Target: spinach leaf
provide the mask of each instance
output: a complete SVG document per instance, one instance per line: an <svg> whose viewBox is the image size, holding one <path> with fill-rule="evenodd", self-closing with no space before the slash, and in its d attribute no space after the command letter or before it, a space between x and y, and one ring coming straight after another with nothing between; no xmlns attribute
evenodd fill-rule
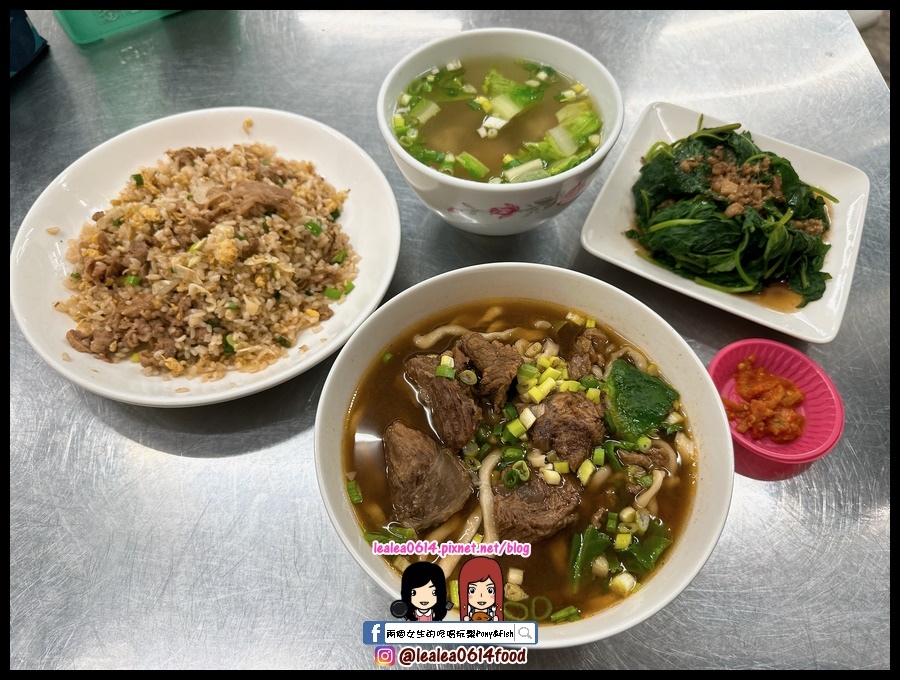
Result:
<svg viewBox="0 0 900 680"><path fill-rule="evenodd" d="M801 297L800 307L821 298L830 275L822 270L829 247L822 237L831 228L825 198L834 198L802 181L788 159L760 149L747 131L738 133L739 124L703 129L673 143L658 142L647 153L632 191L635 207L635 225L625 233L642 247L640 254L648 260L703 285L731 293L759 293L773 283L784 282ZM722 171L718 164L735 167L754 184L764 189L758 203L743 203L743 213L726 212L732 200L713 189L715 177ZM819 221L822 233L811 233L801 228L811 220Z"/></svg>
<svg viewBox="0 0 900 680"><path fill-rule="evenodd" d="M616 359L612 364L608 378L601 387L608 395L610 404L608 418L617 437L627 442L634 442L641 436L657 432L672 409L679 395L676 391L659 378L645 373L624 359Z"/></svg>
<svg viewBox="0 0 900 680"><path fill-rule="evenodd" d="M581 585L592 578L592 563L598 556L602 555L611 544L611 538L607 535L598 531L593 525L588 525L583 533L573 535L570 554L570 582L574 592L577 592Z"/></svg>
<svg viewBox="0 0 900 680"><path fill-rule="evenodd" d="M650 524L646 533L638 539L634 540L628 548L618 553L627 571L639 576L647 573L653 569L662 554L673 542L669 537L667 527L660 519L653 519Z"/></svg>

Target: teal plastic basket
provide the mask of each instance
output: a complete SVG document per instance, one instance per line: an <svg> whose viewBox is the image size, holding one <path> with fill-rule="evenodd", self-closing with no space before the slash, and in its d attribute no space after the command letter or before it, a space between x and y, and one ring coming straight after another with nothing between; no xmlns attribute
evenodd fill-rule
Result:
<svg viewBox="0 0 900 680"><path fill-rule="evenodd" d="M57 19L72 41L78 44L87 44L164 17L182 10L53 10Z"/></svg>

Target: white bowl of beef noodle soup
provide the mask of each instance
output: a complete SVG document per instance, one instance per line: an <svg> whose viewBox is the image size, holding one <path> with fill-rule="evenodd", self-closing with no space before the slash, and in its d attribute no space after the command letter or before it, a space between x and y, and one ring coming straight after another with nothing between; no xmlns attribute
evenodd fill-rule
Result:
<svg viewBox="0 0 900 680"><path fill-rule="evenodd" d="M338 355L323 388L316 419L315 456L319 487L332 523L356 562L385 590L385 614L400 596L402 571L415 560L435 561L444 571L449 599L456 602L461 566L475 554L487 555L501 566L503 618L539 621L539 648L555 648L583 644L617 634L655 614L687 587L710 557L725 523L733 487L733 448L724 408L707 370L688 344L666 321L642 303L609 284L580 273L541 264L497 263L458 269L421 282L386 302L360 326ZM392 546L421 546L417 554L375 554L373 547ZM456 605L444 620L461 618Z"/></svg>

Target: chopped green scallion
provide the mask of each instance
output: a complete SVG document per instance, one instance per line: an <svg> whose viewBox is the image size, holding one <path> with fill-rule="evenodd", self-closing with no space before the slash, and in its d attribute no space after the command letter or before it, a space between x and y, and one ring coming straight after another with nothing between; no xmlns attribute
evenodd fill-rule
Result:
<svg viewBox="0 0 900 680"><path fill-rule="evenodd" d="M517 370L517 377L520 382L524 382L528 380L537 378L540 374L540 371L534 363L522 363Z"/></svg>
<svg viewBox="0 0 900 680"><path fill-rule="evenodd" d="M596 468L592 461L585 459L579 467L576 474L583 486L587 486L588 483Z"/></svg>
<svg viewBox="0 0 900 680"><path fill-rule="evenodd" d="M609 512L607 517L606 530L607 533L613 533L616 531L618 523L618 512Z"/></svg>
<svg viewBox="0 0 900 680"><path fill-rule="evenodd" d="M523 621L527 619L528 615L528 608L524 603L510 600L504 602L504 610L505 618L511 620ZM458 602L454 604L458 606Z"/></svg>
<svg viewBox="0 0 900 680"><path fill-rule="evenodd" d="M518 418L507 423L504 429L504 436L508 433L515 439L517 439L525 435L527 430Z"/></svg>
<svg viewBox="0 0 900 680"><path fill-rule="evenodd" d="M451 379L455 378L456 373L455 368L441 364L436 367L435 372L435 376Z"/></svg>
<svg viewBox="0 0 900 680"><path fill-rule="evenodd" d="M467 152L462 152L456 156L456 160L469 174L478 179L483 178L489 171L488 167L474 156Z"/></svg>
<svg viewBox="0 0 900 680"><path fill-rule="evenodd" d="M402 540L403 542L417 539L417 532L411 527L407 527L396 525L391 525L387 527L389 534Z"/></svg>
<svg viewBox="0 0 900 680"><path fill-rule="evenodd" d="M390 542L391 538L382 532L378 532L364 531L362 536L367 543L371 544L375 542L384 543Z"/></svg>
<svg viewBox="0 0 900 680"><path fill-rule="evenodd" d="M545 596L538 595L533 598L531 604L531 618L536 621L546 620L551 614L553 610L552 602Z"/></svg>
<svg viewBox="0 0 900 680"><path fill-rule="evenodd" d="M525 450L519 446L507 446L502 449L501 459L504 463L520 461L524 460L525 456Z"/></svg>
<svg viewBox="0 0 900 680"><path fill-rule="evenodd" d="M356 480L349 480L347 483L347 490L351 503L356 504L362 503L363 499L362 495L358 487Z"/></svg>
<svg viewBox="0 0 900 680"><path fill-rule="evenodd" d="M459 375L460 381L467 385L475 385L478 379L477 375L472 369L467 369L462 371Z"/></svg>
<svg viewBox="0 0 900 680"><path fill-rule="evenodd" d="M530 470L526 461L524 460L519 460L514 463L510 469L515 470L521 482L527 482L530 478Z"/></svg>
<svg viewBox="0 0 900 680"><path fill-rule="evenodd" d="M569 621L576 620L580 617L578 609L571 605L550 615L550 621L552 622Z"/></svg>

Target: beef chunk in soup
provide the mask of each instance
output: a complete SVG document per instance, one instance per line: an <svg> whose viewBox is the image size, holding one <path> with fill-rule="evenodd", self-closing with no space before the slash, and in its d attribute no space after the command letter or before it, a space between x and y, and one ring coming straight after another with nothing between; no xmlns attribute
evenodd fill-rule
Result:
<svg viewBox="0 0 900 680"><path fill-rule="evenodd" d="M573 380L579 380L585 376L591 374L594 366L602 368L605 364L605 356L603 351L609 341L605 333L597 327L589 327L580 332L573 342L571 355L566 362L569 378Z"/></svg>
<svg viewBox="0 0 900 680"><path fill-rule="evenodd" d="M478 393L490 401L495 412L499 412L507 401L507 394L522 362L522 357L514 346L495 341L488 341L480 333L470 332L460 337L457 346L470 360L479 377L477 388Z"/></svg>
<svg viewBox="0 0 900 680"><path fill-rule="evenodd" d="M429 435L400 421L396 421L388 426L384 434L384 439L388 486L392 503L399 522L420 531L444 522L463 507L473 492L471 477L457 455L441 446Z"/></svg>
<svg viewBox="0 0 900 680"><path fill-rule="evenodd" d="M667 469L671 468L669 454L666 450L659 447L651 447L646 454L632 451L620 450L618 454L619 460L625 465L635 465L643 468L648 471L655 469Z"/></svg>
<svg viewBox="0 0 900 680"><path fill-rule="evenodd" d="M543 451L555 450L559 458L568 462L570 470L577 470L583 461L590 456L594 447L602 443L605 433L602 407L580 394L572 392L559 392L552 395L542 403L543 409L533 425L531 435L533 444Z"/></svg>
<svg viewBox="0 0 900 680"><path fill-rule="evenodd" d="M533 543L549 537L576 522L580 498L580 494L574 483L568 479L557 485L549 485L540 474L533 474L528 481L511 490L504 487L495 487L494 504L494 515L497 531L501 540L516 540L522 542Z"/></svg>
<svg viewBox="0 0 900 680"><path fill-rule="evenodd" d="M405 363L406 370L419 391L420 399L430 408L433 424L444 445L453 450L460 450L474 435L478 424L482 416L481 408L472 395L469 387L458 381L435 375L435 371L440 362L440 356L420 354L410 357Z"/></svg>

